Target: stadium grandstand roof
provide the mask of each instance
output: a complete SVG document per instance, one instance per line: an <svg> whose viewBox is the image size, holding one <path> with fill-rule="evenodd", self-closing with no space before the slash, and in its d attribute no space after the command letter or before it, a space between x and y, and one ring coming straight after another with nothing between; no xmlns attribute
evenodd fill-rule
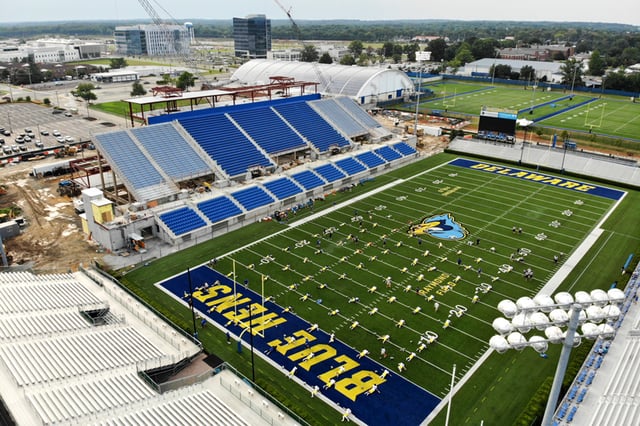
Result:
<svg viewBox="0 0 640 426"><path fill-rule="evenodd" d="M324 80L326 85L320 81L319 92L334 95L345 95L356 99L361 103L398 98L414 91L414 85L404 72L392 69L372 67L346 66L335 64L315 64L304 62L293 62L256 59L243 64L232 76L232 80L236 80L250 85L268 82L272 75L293 77L297 80L310 81ZM322 79L318 78L320 73Z"/></svg>

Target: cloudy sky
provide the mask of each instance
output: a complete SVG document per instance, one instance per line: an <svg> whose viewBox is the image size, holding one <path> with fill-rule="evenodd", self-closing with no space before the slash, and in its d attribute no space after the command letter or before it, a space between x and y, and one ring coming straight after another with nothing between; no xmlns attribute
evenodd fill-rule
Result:
<svg viewBox="0 0 640 426"><path fill-rule="evenodd" d="M291 9L292 16L297 20L320 19L356 19L367 20L424 19L499 20L610 22L640 25L640 0L616 0L610 3L602 0L541 0L512 2L508 0L459 0L452 3L422 0L278 0L286 7ZM51 21L117 19L146 19L148 15L137 0L22 0L16 1L4 0L12 6L2 8L0 22ZM156 4L160 4L173 17L179 20L198 18L224 19L251 14L265 14L272 19L285 19L286 15L273 0L150 0L162 18L169 16Z"/></svg>

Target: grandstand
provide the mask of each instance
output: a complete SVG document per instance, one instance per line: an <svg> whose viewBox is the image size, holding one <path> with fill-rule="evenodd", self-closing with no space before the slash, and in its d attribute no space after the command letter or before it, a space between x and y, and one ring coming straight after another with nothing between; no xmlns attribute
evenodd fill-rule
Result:
<svg viewBox="0 0 640 426"><path fill-rule="evenodd" d="M241 379L228 370L208 368L211 373L202 375L198 380L186 375L186 388L175 383L175 390L164 389L162 383L151 386L152 378L144 373L159 369L180 370L177 366L186 365L200 353L200 347L136 302L118 286L93 271L72 274L36 275L26 272L4 272L0 274L0 394L16 424L84 424L88 423L113 424L212 424L225 425L272 424L276 416L285 424L295 423L274 407L270 413L257 414L221 385L233 383L239 388Z"/></svg>
<svg viewBox="0 0 640 426"><path fill-rule="evenodd" d="M350 98L321 99L317 94L153 117L149 126L96 135L96 147L112 166L122 185L115 188L105 188L108 197L118 202L128 202L137 206L122 218L105 222L102 217L87 221L88 227L100 225L92 236L110 250L122 249L123 238L108 236L125 226L125 235L133 234L158 237L171 245L213 237L292 206L323 195L323 191L334 190L353 184L353 178L369 178L392 164L399 165L417 159L416 150L405 142L385 141L393 135Z"/></svg>

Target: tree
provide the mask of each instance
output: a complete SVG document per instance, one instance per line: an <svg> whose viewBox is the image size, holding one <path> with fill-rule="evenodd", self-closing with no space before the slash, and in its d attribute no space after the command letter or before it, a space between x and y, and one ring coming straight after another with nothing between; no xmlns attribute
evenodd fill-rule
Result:
<svg viewBox="0 0 640 426"><path fill-rule="evenodd" d="M349 54L345 54L340 60L340 64L342 65L346 65L350 66L355 64L356 63L354 57Z"/></svg>
<svg viewBox="0 0 640 426"><path fill-rule="evenodd" d="M495 64L490 67L489 72L492 78L505 79L510 79L512 72L511 65L501 64Z"/></svg>
<svg viewBox="0 0 640 426"><path fill-rule="evenodd" d="M354 40L348 45L348 49L354 58L360 56L364 49L363 43L359 40Z"/></svg>
<svg viewBox="0 0 640 426"><path fill-rule="evenodd" d="M317 49L312 45L305 45L301 53L300 61L305 62L314 62L318 61L319 57L319 55Z"/></svg>
<svg viewBox="0 0 640 426"><path fill-rule="evenodd" d="M188 72L184 71L186 72L181 73L177 79L176 83L176 87L181 89L182 90L188 90L189 87L193 87L195 84L196 77L192 74Z"/></svg>
<svg viewBox="0 0 640 426"><path fill-rule="evenodd" d="M333 63L333 59L329 53L328 52L324 52L320 57L318 61L320 63L327 64L331 64Z"/></svg>
<svg viewBox="0 0 640 426"><path fill-rule="evenodd" d="M117 69L126 67L128 65L126 60L123 58L112 58L110 61L110 67L113 69Z"/></svg>
<svg viewBox="0 0 640 426"><path fill-rule="evenodd" d="M572 58L565 61L560 69L562 76L562 83L568 86L578 86L582 85L582 70L581 63L576 60L577 59Z"/></svg>
<svg viewBox="0 0 640 426"><path fill-rule="evenodd" d="M80 83L72 93L75 96L80 97L88 103L92 101L97 99L97 97L93 91L96 87L91 83Z"/></svg>
<svg viewBox="0 0 640 426"><path fill-rule="evenodd" d="M443 60L445 57L445 52L447 45L444 39L439 38L430 41L427 46L427 50L431 52L431 60L437 62Z"/></svg>
<svg viewBox="0 0 640 426"><path fill-rule="evenodd" d="M369 56L365 53L364 52L360 54L357 60L357 65L360 66L368 66L369 64Z"/></svg>
<svg viewBox="0 0 640 426"><path fill-rule="evenodd" d="M523 80L530 81L535 80L536 77L535 70L532 66L528 65L524 65L520 70L520 79Z"/></svg>
<svg viewBox="0 0 640 426"><path fill-rule="evenodd" d="M597 49L592 52L589 62L589 74L593 76L603 76L605 69L605 62Z"/></svg>
<svg viewBox="0 0 640 426"><path fill-rule="evenodd" d="M130 93L131 96L141 96L146 94L147 92L139 81L135 81L132 85L132 90Z"/></svg>
<svg viewBox="0 0 640 426"><path fill-rule="evenodd" d="M81 83L75 88L77 90L70 92L75 96L82 98L86 103L87 117L89 117L89 108L90 102L96 100L97 97L93 91L96 87L91 83Z"/></svg>
<svg viewBox="0 0 640 426"><path fill-rule="evenodd" d="M394 44L391 42L385 42L383 45L382 50L382 54L385 58L389 58L392 57L394 49Z"/></svg>
<svg viewBox="0 0 640 426"><path fill-rule="evenodd" d="M498 41L492 38L484 38L480 39L476 39L471 47L471 51L475 59L488 58L494 58L496 55L496 49L499 45Z"/></svg>
<svg viewBox="0 0 640 426"><path fill-rule="evenodd" d="M455 60L462 66L474 60L474 58L469 45L466 43L462 43L458 49L456 53Z"/></svg>

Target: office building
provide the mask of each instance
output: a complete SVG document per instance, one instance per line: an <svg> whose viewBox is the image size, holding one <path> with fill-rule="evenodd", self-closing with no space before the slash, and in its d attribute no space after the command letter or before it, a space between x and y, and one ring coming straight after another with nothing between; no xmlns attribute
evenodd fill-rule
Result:
<svg viewBox="0 0 640 426"><path fill-rule="evenodd" d="M267 57L267 52L271 50L271 21L264 15L251 15L244 18L233 18L233 32L235 56L254 59L259 58L263 59Z"/></svg>

